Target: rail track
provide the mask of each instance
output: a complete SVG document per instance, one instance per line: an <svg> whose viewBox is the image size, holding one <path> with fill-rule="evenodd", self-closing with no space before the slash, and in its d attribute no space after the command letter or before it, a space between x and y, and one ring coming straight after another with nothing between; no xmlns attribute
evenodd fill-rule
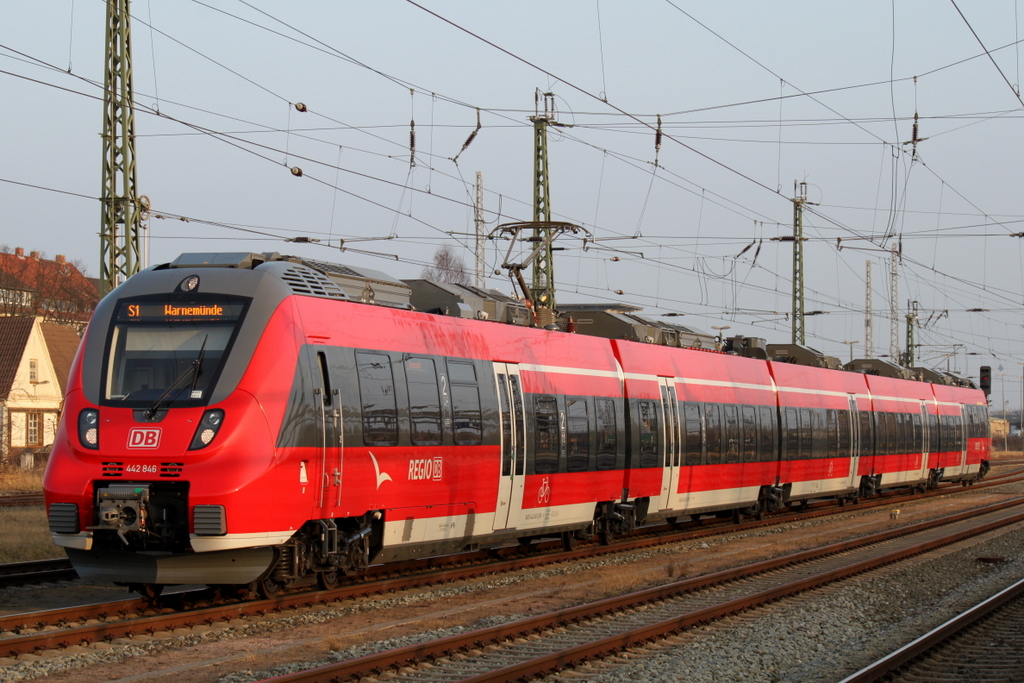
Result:
<svg viewBox="0 0 1024 683"><path fill-rule="evenodd" d="M1006 503L832 545L639 592L566 609L510 623L270 679L276 683L312 683L354 680L387 672L391 681L428 681L447 680L477 683L522 681L617 653L710 621L776 601L1011 524L1024 521L1024 497Z"/></svg>
<svg viewBox="0 0 1024 683"><path fill-rule="evenodd" d="M19 507L40 505L44 505L44 498L41 490L36 492L20 492L0 494L0 507Z"/></svg>
<svg viewBox="0 0 1024 683"><path fill-rule="evenodd" d="M799 510L774 514L766 519L736 523L728 519L703 518L698 522L688 522L677 527L691 538L698 538L726 532L786 523L798 520L834 514L839 507L835 501L821 501L800 506ZM0 587L76 579L77 575L67 559L42 561L35 568L28 563L0 564ZM367 575L370 579L432 569L453 564L461 565L476 564L509 558L523 551L522 547L496 551L482 551L374 568ZM898 492L860 501L853 509L866 509L915 501L925 498L958 493L962 487L955 483L946 483L924 494L910 495ZM970 490L979 490L1024 480L1024 469L1019 468L1010 471L990 474L984 481L977 484ZM669 528L660 524L641 528L631 537L640 539L664 537ZM560 541L533 543L528 549L532 553L553 553L562 547ZM683 539L673 534L661 542L674 542ZM621 542L613 548L617 551L627 549ZM565 558L558 557L551 561L560 561ZM140 601L140 608L146 604Z"/></svg>
<svg viewBox="0 0 1024 683"><path fill-rule="evenodd" d="M31 584L71 580L77 579L78 575L66 558L19 562L0 565L0 588L4 587Z"/></svg>
<svg viewBox="0 0 1024 683"><path fill-rule="evenodd" d="M289 594L270 600L241 601L223 600L214 605L215 597L211 591L197 591L167 596L155 602L140 599L0 617L0 656L10 656L95 642L228 621L234 619L261 618L269 613L325 605L365 595L396 591L418 586L437 584L497 572L499 568L492 565L443 568L410 576L369 579L361 584L308 594ZM929 526L935 527L950 523L950 519L964 519L1024 504L1024 498L980 508L948 518L901 528L887 532L890 537L898 537ZM520 556L503 561L499 570L508 571L516 568L537 566L582 557L581 553L556 552L542 557ZM623 542L612 547L594 546L591 550L609 553L643 546L643 540ZM870 541L860 540L843 544L848 550ZM723 573L715 576L714 581L723 581ZM789 557L782 565L794 561ZM647 546L655 542L648 538Z"/></svg>
<svg viewBox="0 0 1024 683"><path fill-rule="evenodd" d="M845 679L839 683L872 683L885 680L894 683L906 683L926 681L1018 681L1024 679L1024 579L998 593L901 648Z"/></svg>

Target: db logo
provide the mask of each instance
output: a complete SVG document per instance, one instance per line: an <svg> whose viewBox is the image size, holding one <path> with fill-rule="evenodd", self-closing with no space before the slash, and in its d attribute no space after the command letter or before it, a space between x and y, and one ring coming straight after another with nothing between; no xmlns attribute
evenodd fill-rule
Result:
<svg viewBox="0 0 1024 683"><path fill-rule="evenodd" d="M543 505L549 503L551 494L551 487L549 482L549 478L545 477L538 491L538 503Z"/></svg>
<svg viewBox="0 0 1024 683"><path fill-rule="evenodd" d="M158 448L161 436L161 428L133 428L129 430L127 448L142 448L153 449Z"/></svg>

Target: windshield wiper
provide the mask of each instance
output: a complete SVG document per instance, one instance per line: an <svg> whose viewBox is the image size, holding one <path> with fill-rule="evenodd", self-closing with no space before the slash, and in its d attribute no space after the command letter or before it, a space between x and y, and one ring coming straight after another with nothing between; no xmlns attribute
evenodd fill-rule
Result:
<svg viewBox="0 0 1024 683"><path fill-rule="evenodd" d="M209 335L206 335L196 358L189 365L167 388L157 399L154 403L145 413L146 419L152 419L159 410L162 405L183 382L188 379L190 374L194 373L192 385L191 389L194 391L200 374L205 350L205 346Z"/></svg>

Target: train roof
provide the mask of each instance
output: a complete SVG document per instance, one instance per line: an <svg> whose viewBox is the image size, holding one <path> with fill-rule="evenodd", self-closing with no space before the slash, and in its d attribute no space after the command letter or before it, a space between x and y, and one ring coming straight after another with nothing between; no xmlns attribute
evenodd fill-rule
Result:
<svg viewBox="0 0 1024 683"><path fill-rule="evenodd" d="M531 324L531 315L524 301L495 291L466 285L422 279L401 280L376 270L272 252L192 252L182 254L173 261L154 269L215 268L256 269L265 264L279 262L305 266L278 274L294 293L420 311L453 317L478 319L525 326ZM700 329L639 315L641 307L620 303L570 303L559 306L561 313L572 318L574 331L587 336L634 341L662 346L704 349L716 349L716 338ZM970 389L977 388L971 380L945 372L920 367L906 368L884 359L858 359L846 364L813 348L797 344L766 344L764 339L736 336L725 340L724 350L735 355L811 367L835 369L894 379L904 379Z"/></svg>

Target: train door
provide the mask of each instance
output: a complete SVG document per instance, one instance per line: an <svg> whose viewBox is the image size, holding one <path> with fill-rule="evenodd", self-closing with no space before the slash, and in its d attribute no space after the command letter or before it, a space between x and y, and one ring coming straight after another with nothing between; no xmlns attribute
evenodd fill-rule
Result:
<svg viewBox="0 0 1024 683"><path fill-rule="evenodd" d="M664 446L661 456L663 465L663 480L661 492L659 509L663 510L679 508L681 504L679 493L681 463L680 458L680 441L679 416L674 378L659 377L662 405L664 432L662 442Z"/></svg>
<svg viewBox="0 0 1024 683"><path fill-rule="evenodd" d="M921 455L926 468L930 468L937 465L937 458L933 465L932 454L933 450L932 446L934 437L932 437L929 422L929 415L926 401L922 402L920 407L921 427L921 433L919 441L922 452Z"/></svg>
<svg viewBox="0 0 1024 683"><path fill-rule="evenodd" d="M316 375L314 393L314 400L317 407L320 438L318 445L320 484L320 493L318 503L323 517L332 517L331 509L340 505L342 469L342 459L340 419L341 414L340 391L332 386L327 359L325 351L318 351L316 355Z"/></svg>
<svg viewBox="0 0 1024 683"><path fill-rule="evenodd" d="M920 400L919 413L922 424L921 433L922 437L918 437L917 430L912 427L909 431L911 435L910 441L915 445L910 446L908 450L916 450L918 442L922 448L919 478L924 479L928 478L930 474L929 452L923 442L924 425L927 421L927 403Z"/></svg>
<svg viewBox="0 0 1024 683"><path fill-rule="evenodd" d="M494 531L517 528L521 515L525 475L526 445L525 414L521 378L518 366L514 364L495 362L493 365L499 403L499 413L501 441L501 469L493 527Z"/></svg>
<svg viewBox="0 0 1024 683"><path fill-rule="evenodd" d="M858 475L861 450L860 418L856 398L852 393L848 397L850 409L849 414L849 453L850 463L849 480L848 487L856 489L859 485L859 480ZM841 425L841 432L845 430Z"/></svg>
<svg viewBox="0 0 1024 683"><path fill-rule="evenodd" d="M960 450L958 474L967 474L967 459L969 436L969 424L966 412L968 410L967 406L959 405L960 420L959 424Z"/></svg>

